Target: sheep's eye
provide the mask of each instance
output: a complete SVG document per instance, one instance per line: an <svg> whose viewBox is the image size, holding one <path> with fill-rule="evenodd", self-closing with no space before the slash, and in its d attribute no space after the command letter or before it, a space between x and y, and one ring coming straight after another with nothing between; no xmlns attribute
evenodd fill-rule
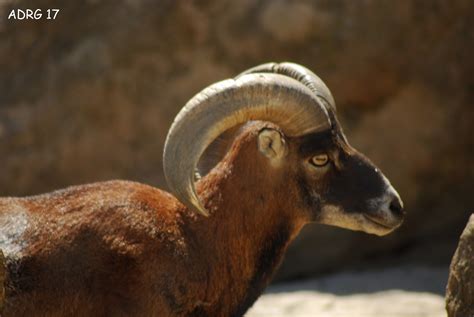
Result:
<svg viewBox="0 0 474 317"><path fill-rule="evenodd" d="M329 161L329 158L327 154L320 154L312 157L310 161L311 163L312 164L317 167L322 167L326 165Z"/></svg>

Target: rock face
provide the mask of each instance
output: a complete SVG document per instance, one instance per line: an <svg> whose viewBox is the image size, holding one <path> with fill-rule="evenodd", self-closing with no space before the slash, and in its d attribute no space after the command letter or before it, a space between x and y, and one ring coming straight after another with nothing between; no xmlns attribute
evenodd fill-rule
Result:
<svg viewBox="0 0 474 317"><path fill-rule="evenodd" d="M5 294L5 288L4 283L5 285L6 271L6 265L4 255L2 251L0 249L0 314L2 311L4 306Z"/></svg>
<svg viewBox="0 0 474 317"><path fill-rule="evenodd" d="M446 307L449 317L455 317L474 316L474 213L470 219L464 231L461 236L456 252L452 260L447 288L446 299Z"/></svg>
<svg viewBox="0 0 474 317"><path fill-rule="evenodd" d="M455 239L463 227L468 216L465 212L474 202L469 179L474 179L473 94L474 54L472 24L474 20L474 2L469 0L442 1L285 1L229 0L185 1L163 0L72 1L62 2L56 20L7 20L8 12L14 8L50 8L59 6L55 0L8 0L0 2L0 190L2 196L36 194L70 185L118 178L135 180L165 188L161 165L162 151L166 133L175 115L188 99L204 87L263 62L290 60L307 66L323 78L335 96L340 118L351 143L370 157L381 168L401 194L409 214L405 224L397 233L382 239L370 236L317 225L307 227L292 248L280 272L280 278L300 276L365 262L373 263L378 255L400 257L401 253L429 263L448 262L455 246ZM434 242L441 248L430 249Z"/></svg>

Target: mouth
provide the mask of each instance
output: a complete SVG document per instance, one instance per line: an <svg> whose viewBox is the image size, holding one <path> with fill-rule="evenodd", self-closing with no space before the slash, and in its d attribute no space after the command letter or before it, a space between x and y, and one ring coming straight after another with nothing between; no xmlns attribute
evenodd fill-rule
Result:
<svg viewBox="0 0 474 317"><path fill-rule="evenodd" d="M397 226L390 226L385 223L381 222L384 220L379 219L369 215L365 214L364 213L364 217L371 223L376 225L377 226L387 229L393 229Z"/></svg>
<svg viewBox="0 0 474 317"><path fill-rule="evenodd" d="M401 225L403 221L400 219L385 219L381 217L376 216L364 213L363 215L364 217L370 225L372 225L374 229L374 233L378 235L385 235L393 231Z"/></svg>
<svg viewBox="0 0 474 317"><path fill-rule="evenodd" d="M389 234L401 225L403 221L403 217L398 216L392 213L387 212L383 210L375 210L362 212L352 213L345 212L337 206L327 205L323 207L320 216L317 222L323 224L335 226L352 230L361 231L371 234L382 236Z"/></svg>

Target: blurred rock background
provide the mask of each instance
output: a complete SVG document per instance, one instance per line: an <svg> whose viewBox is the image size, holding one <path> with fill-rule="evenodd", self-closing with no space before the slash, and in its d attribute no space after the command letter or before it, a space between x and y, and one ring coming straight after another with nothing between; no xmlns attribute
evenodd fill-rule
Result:
<svg viewBox="0 0 474 317"><path fill-rule="evenodd" d="M161 165L163 142L173 118L186 101L207 85L232 76L248 68L267 61L292 61L307 66L323 78L335 96L340 118L351 143L378 164L402 195L408 214L405 225L396 233L382 238L319 225L307 226L289 251L278 276L279 280L308 276L342 269L403 264L448 265L460 234L474 208L474 104L474 2L467 0L400 1L376 0L347 1L213 0L204 1L98 0L55 1L43 0L0 0L0 194L17 196L36 194L71 185L119 178L139 181L165 188ZM6 20L11 8L60 8L57 20Z"/></svg>

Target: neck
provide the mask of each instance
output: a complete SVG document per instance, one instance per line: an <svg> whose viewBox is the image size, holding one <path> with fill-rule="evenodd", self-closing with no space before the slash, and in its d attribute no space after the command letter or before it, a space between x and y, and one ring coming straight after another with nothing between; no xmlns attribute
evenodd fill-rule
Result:
<svg viewBox="0 0 474 317"><path fill-rule="evenodd" d="M277 194L281 191L273 186L267 188L267 177L259 171L248 171L244 173L236 166L223 163L201 181L198 186L199 195L212 215L208 219L189 215L188 219L194 241L198 244L196 259L200 262L204 261L202 271L206 271L206 293L202 302L208 305L200 308L213 315L242 315L252 304L266 287L281 261L288 245L305 223L288 213L291 209L289 202ZM242 179L248 183L242 184ZM255 175L261 175L260 179Z"/></svg>

